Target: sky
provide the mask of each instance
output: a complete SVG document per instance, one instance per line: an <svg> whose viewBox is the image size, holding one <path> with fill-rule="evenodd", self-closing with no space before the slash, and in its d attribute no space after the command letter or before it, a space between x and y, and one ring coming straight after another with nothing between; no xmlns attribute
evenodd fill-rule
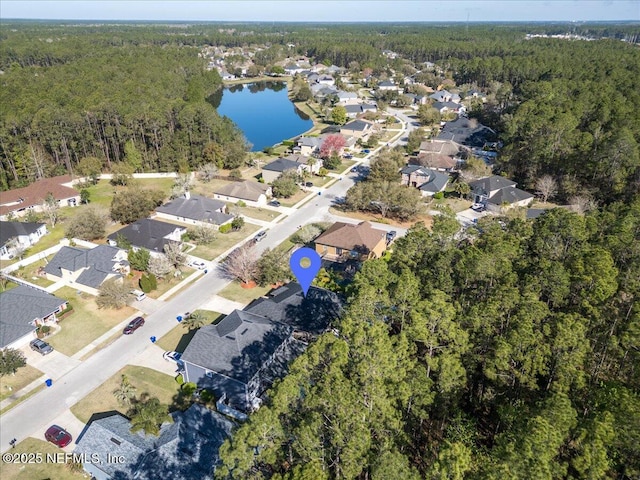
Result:
<svg viewBox="0 0 640 480"><path fill-rule="evenodd" d="M0 19L108 20L189 21L264 21L268 22L289 21L346 22L459 21L592 21L640 20L640 1L636 0L398 0L258 0L251 1L239 0L230 1L206 0L199 1L124 0L0 0Z"/></svg>

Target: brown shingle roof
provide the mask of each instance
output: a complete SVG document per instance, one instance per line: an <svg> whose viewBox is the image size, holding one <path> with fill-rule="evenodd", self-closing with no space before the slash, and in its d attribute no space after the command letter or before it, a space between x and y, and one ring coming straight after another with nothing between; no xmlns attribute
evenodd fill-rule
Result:
<svg viewBox="0 0 640 480"><path fill-rule="evenodd" d="M0 192L0 215L4 215L10 212L42 204L48 193L52 193L56 201L78 196L80 194L74 189L61 184L72 182L71 175L64 175L44 179L37 181L26 187Z"/></svg>
<svg viewBox="0 0 640 480"><path fill-rule="evenodd" d="M363 222L357 225L349 224L341 222L336 222L327 230L315 239L315 243L350 250L363 250L363 246L368 251L374 250L374 248L386 234L384 231L373 228L369 222Z"/></svg>
<svg viewBox="0 0 640 480"><path fill-rule="evenodd" d="M253 201L258 201L261 194L266 194L270 187L268 185L249 181L243 181L239 182L231 182L228 184L214 190L215 194L223 195L236 198Z"/></svg>
<svg viewBox="0 0 640 480"><path fill-rule="evenodd" d="M458 154L460 147L451 141L437 141L429 140L421 143L419 148L420 152L424 152L433 153L450 156L454 156Z"/></svg>
<svg viewBox="0 0 640 480"><path fill-rule="evenodd" d="M423 166L431 168L442 169L452 169L456 167L457 161L453 158L449 156L435 153L420 153L417 157L417 164Z"/></svg>

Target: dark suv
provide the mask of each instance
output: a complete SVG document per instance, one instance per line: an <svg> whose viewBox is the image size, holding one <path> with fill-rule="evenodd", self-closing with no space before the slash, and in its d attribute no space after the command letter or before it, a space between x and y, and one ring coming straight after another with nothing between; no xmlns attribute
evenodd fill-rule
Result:
<svg viewBox="0 0 640 480"><path fill-rule="evenodd" d="M124 334L131 334L136 330L142 326L143 326L145 322L143 318L141 317L136 317L124 328L123 333Z"/></svg>
<svg viewBox="0 0 640 480"><path fill-rule="evenodd" d="M30 348L35 351L43 355L47 355L53 351L53 349L48 343L43 341L39 339L35 339L30 342Z"/></svg>

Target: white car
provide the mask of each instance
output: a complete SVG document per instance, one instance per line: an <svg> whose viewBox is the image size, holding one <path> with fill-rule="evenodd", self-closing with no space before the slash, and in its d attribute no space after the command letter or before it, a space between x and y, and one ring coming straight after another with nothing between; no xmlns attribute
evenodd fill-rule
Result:
<svg viewBox="0 0 640 480"><path fill-rule="evenodd" d="M173 362L177 364L181 363L181 353L174 351L168 351L163 354L163 357L165 360Z"/></svg>
<svg viewBox="0 0 640 480"><path fill-rule="evenodd" d="M472 210L479 212L481 212L485 210L485 205L481 203L474 203L471 207Z"/></svg>
<svg viewBox="0 0 640 480"><path fill-rule="evenodd" d="M196 260L194 260L188 264L189 267L194 268L201 270L203 270L206 268L206 264L204 262Z"/></svg>

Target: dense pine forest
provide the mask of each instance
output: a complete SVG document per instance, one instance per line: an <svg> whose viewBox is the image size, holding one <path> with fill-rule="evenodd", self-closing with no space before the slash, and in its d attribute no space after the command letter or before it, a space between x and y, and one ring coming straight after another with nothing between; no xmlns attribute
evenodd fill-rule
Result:
<svg viewBox="0 0 640 480"><path fill-rule="evenodd" d="M470 85L489 93L489 101L470 112L496 131L504 144L495 169L530 190L543 174L557 179L559 200L580 196L591 203L584 215L557 208L532 221L506 218L484 219L461 239L457 220L447 212L435 217L431 230L418 223L401 239L388 259L365 262L347 292L347 306L333 333L323 335L291 366L290 374L275 386L266 405L251 416L222 448L222 463L215 475L221 479L521 479L640 479L640 114L640 49L628 39L637 38L638 25L324 25L316 24L238 25L61 25L26 23L4 25L0 33L0 190L20 186L44 176L75 172L85 157L99 158L106 172L124 163L137 171L195 169L203 162L203 151L214 151L223 165L234 168L244 162L246 146L240 131L207 101L221 86L220 77L197 55L203 45L264 45L254 61L264 67L297 55L348 68L351 73L393 76L415 74L429 85ZM594 37L594 41L526 37L526 34L568 32ZM384 58L385 48L399 54L397 59ZM427 71L424 62L434 62L437 68Z"/></svg>

